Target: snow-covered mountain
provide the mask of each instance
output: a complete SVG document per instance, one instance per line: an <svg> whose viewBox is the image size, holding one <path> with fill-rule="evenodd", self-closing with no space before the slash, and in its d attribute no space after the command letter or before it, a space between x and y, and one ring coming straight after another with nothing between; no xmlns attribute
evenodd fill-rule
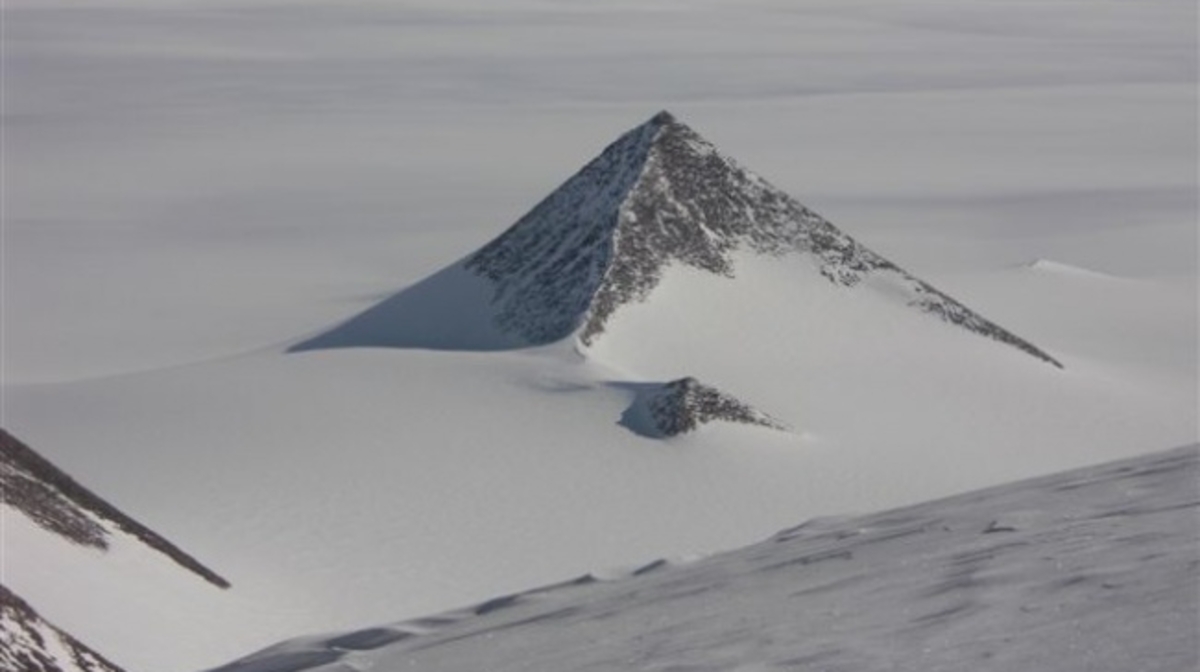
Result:
<svg viewBox="0 0 1200 672"><path fill-rule="evenodd" d="M705 385L694 378L687 377L663 384L634 384L638 394L633 403L622 417L622 423L634 431L653 437L670 437L694 431L711 422L727 422L747 424L786 430L786 425L764 413L715 388Z"/></svg>
<svg viewBox="0 0 1200 672"><path fill-rule="evenodd" d="M432 617L289 641L219 668L219 672L367 669L383 672L486 669L531 671L702 670L999 670L1165 672L1195 669L1200 662L1200 592L1200 448L1191 446L864 516L812 520L752 546L685 564L651 563L623 578L586 576L563 584L514 594Z"/></svg>
<svg viewBox="0 0 1200 672"><path fill-rule="evenodd" d="M30 531L43 543L63 544L100 553L92 556L92 564L129 562L130 558L123 548L132 546L151 551L180 569L218 588L229 588L228 581L147 527L134 520L75 480L5 430L0 429L0 524L5 542L4 565L20 563L19 554L34 550L30 547L15 548ZM0 583L0 669L16 672L119 672L119 668L68 634L42 619L35 609ZM42 585L39 594L52 587ZM119 558L109 558L110 551Z"/></svg>
<svg viewBox="0 0 1200 672"><path fill-rule="evenodd" d="M755 256L794 257L813 266L827 282L846 289L867 283L888 292L908 305L1061 367L1058 361L1030 343L986 319L862 245L783 192L730 159L685 124L665 110L620 137L503 234L467 258L330 331L295 346L296 350L343 346L377 346L485 349L549 343L576 334L581 346L591 346L623 306L647 301L671 266L685 266L732 279L737 275L736 253L747 252ZM802 292L810 289L802 285L777 289Z"/></svg>

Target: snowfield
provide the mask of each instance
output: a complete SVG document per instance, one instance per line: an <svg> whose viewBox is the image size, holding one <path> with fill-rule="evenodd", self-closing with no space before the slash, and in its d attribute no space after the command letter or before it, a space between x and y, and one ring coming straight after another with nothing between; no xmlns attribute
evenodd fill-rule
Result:
<svg viewBox="0 0 1200 672"><path fill-rule="evenodd" d="M213 672L461 670L584 671L637 670L746 671L787 670L1005 670L1174 671L1195 669L1200 662L1196 637L1200 624L1200 447L1192 446L860 517L816 519L746 548L679 565L654 562L621 579L599 580L589 575L561 585L520 593L428 618L283 643Z"/></svg>
<svg viewBox="0 0 1200 672"><path fill-rule="evenodd" d="M3 516L0 581L45 618L130 672L208 669L301 633L354 632L344 649L389 639L358 631L584 575L744 546L806 518L870 512L1198 441L1196 80L1196 5L1188 0L911 3L651 0L595 6L564 0L278 3L266 0L6 0L4 6L3 271L0 424L118 508L183 548L233 585L224 592L119 536L106 551L70 543L9 512ZM764 235L766 187L845 236L774 255L720 231L730 199L713 205L662 157L602 172L599 192L571 191L541 220L538 205L612 143L665 108L752 178L735 178L751 238ZM925 284L1061 365L911 305ZM976 521L917 534L932 568L949 566L938 545L1011 539L1030 532L978 534ZM963 588L965 631L1005 621L986 583ZM950 595L906 600L922 609L905 622L865 615L854 623L882 631L955 606ZM679 434L705 398L743 409ZM1046 636L1045 647L985 648L1000 658L1048 655L1070 639ZM649 247L656 264L618 263L624 245ZM1024 591L1051 576L1031 570L996 584ZM534 245L489 244L528 221ZM1134 602L1110 622L1157 618L1157 608ZM839 664L871 668L880 653L842 651ZM719 396L678 394L671 382L691 379ZM543 266L509 263L520 249L546 252ZM639 185L627 209L602 197ZM913 658L953 668L952 650L935 645L938 658ZM1029 514L1052 535L1081 532ZM1036 545L1000 551L1027 565ZM644 233L680 232L674 249ZM1024 617L1050 629L1053 608ZM744 638L706 663L729 662ZM772 426L721 420L769 416ZM877 585L902 586L903 567Z"/></svg>

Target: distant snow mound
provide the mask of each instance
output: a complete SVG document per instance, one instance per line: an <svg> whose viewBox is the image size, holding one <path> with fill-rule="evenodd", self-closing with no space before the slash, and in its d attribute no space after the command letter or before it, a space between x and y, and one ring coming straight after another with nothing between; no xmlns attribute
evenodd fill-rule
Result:
<svg viewBox="0 0 1200 672"><path fill-rule="evenodd" d="M1028 270L1051 274L1084 278L1113 279L1117 277L1110 274L1050 259L1039 258L1022 265Z"/></svg>
<svg viewBox="0 0 1200 672"><path fill-rule="evenodd" d="M116 530L123 532L165 555L178 564L216 586L223 588L229 587L229 582L159 535L131 518L80 484L6 431L0 428L0 509L7 507L15 508L43 528L74 543L99 549L107 549L109 535Z"/></svg>
<svg viewBox="0 0 1200 672"><path fill-rule="evenodd" d="M666 383L639 385L634 403L626 413L622 423L635 432L658 438L671 437L695 431L705 424L719 421L755 425L781 430L788 429L783 423L716 388L703 384L690 376Z"/></svg>
<svg viewBox="0 0 1200 672"><path fill-rule="evenodd" d="M0 669L23 672L123 672L117 666L49 623L43 620L37 612L19 597L0 584Z"/></svg>
<svg viewBox="0 0 1200 672"><path fill-rule="evenodd" d="M665 110L620 137L496 239L459 263L295 349L379 345L452 349L497 349L547 343L576 335L581 345L590 347L605 331L606 324L622 306L648 299L668 266L681 264L732 279L736 272L733 253L743 251L772 256L799 255L813 261L824 278L838 287L853 287L872 274L885 275L913 307L1062 367L1052 357L867 249L785 193L718 152L714 146ZM488 282L476 286L464 277L464 272ZM469 337L468 326L484 335Z"/></svg>

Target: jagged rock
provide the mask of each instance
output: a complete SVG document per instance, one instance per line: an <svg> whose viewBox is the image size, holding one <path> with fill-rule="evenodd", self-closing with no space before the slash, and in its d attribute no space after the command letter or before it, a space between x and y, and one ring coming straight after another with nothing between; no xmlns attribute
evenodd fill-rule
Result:
<svg viewBox="0 0 1200 672"><path fill-rule="evenodd" d="M35 610L23 600L4 586L0 584L0 669L9 672L124 672L119 667L41 618Z"/></svg>

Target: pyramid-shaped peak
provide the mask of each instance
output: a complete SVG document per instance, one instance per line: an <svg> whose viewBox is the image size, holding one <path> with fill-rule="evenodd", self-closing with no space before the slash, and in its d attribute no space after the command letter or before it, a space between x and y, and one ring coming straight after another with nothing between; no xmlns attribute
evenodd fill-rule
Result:
<svg viewBox="0 0 1200 672"><path fill-rule="evenodd" d="M461 335L489 331L484 347L519 347L511 343L542 344L573 336L586 348L603 335L612 316L624 306L645 301L658 286L667 268L685 266L732 279L737 261L749 255L799 258L835 286L848 288L875 274L901 290L909 306L1061 366L1043 351L994 324L860 244L784 192L736 163L665 109L624 134L493 241L463 261L329 333L299 345L297 349L348 344L408 344L415 347L472 347L473 340ZM434 305L472 306L471 320L438 308L436 321L426 307ZM402 310L420 310L421 317L394 317ZM481 331L474 316L487 323Z"/></svg>
<svg viewBox="0 0 1200 672"><path fill-rule="evenodd" d="M468 269L495 282L496 324L536 344L575 335L585 347L600 337L613 314L624 305L644 301L658 285L666 267L684 265L726 277L734 276L734 252L745 251L775 257L797 254L813 261L827 281L845 287L855 286L868 275L886 272L909 290L909 304L944 320L1008 344L1056 365L1054 360L1034 346L990 322L866 248L779 189L737 164L665 109L623 135L499 237L464 262Z"/></svg>

